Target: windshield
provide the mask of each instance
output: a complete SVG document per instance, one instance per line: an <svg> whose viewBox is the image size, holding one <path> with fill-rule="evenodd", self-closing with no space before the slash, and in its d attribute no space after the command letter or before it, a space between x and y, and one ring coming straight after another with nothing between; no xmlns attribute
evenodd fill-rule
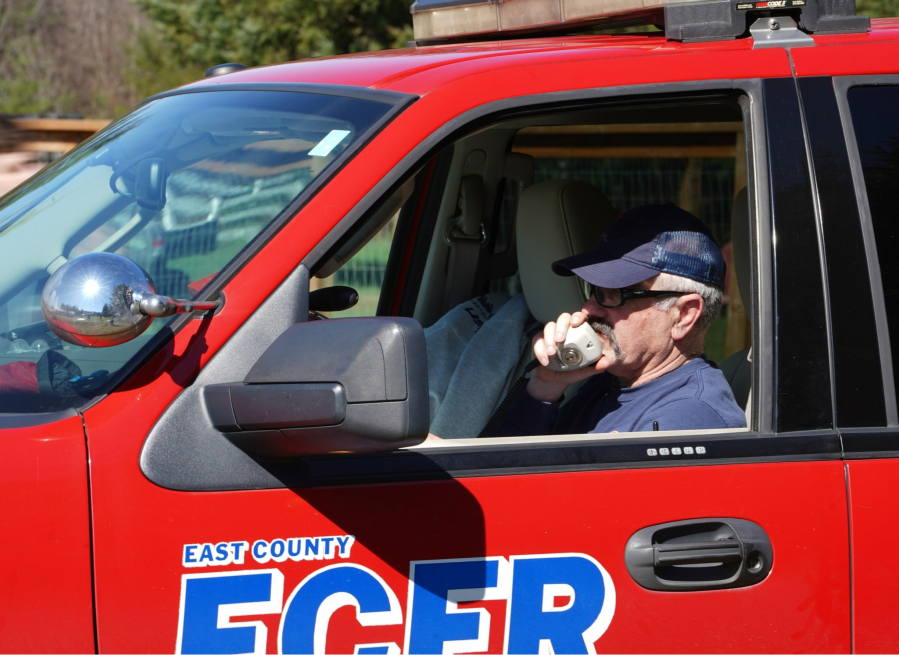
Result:
<svg viewBox="0 0 899 655"><path fill-rule="evenodd" d="M141 337L115 347L88 349L63 342L49 331L40 312L40 293L48 277L68 260L89 252L116 252L134 261L150 274L160 294L178 298L193 298L312 182L391 110L392 104L350 97L283 91L213 91L169 96L148 103L104 131L0 202L0 394L0 412L26 413L55 411L78 405L104 387L104 383L172 319L156 319Z"/></svg>

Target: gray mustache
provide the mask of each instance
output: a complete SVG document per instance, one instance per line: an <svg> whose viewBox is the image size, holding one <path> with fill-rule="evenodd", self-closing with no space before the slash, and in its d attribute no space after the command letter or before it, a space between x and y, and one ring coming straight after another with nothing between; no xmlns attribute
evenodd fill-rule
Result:
<svg viewBox="0 0 899 655"><path fill-rule="evenodd" d="M597 317L589 316L588 315L587 322L593 330L606 336L611 339L613 335L613 328L603 319Z"/></svg>
<svg viewBox="0 0 899 655"><path fill-rule="evenodd" d="M611 343L612 349L616 359L622 359L622 352L619 341L614 333L612 326L603 319L596 317L588 316L587 322L594 331L608 338Z"/></svg>

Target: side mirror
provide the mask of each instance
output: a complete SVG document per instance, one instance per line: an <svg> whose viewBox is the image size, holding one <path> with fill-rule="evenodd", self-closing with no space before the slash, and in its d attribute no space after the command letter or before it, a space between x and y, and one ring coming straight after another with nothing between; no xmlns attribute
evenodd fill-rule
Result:
<svg viewBox="0 0 899 655"><path fill-rule="evenodd" d="M233 443L255 457L280 458L322 453L390 450L423 442L429 431L429 408L426 348L421 324L411 318L339 318L297 324L288 329L266 350L241 383L208 386L203 390L206 408L213 425Z"/></svg>
<svg viewBox="0 0 899 655"><path fill-rule="evenodd" d="M41 298L42 313L49 328L64 341L85 347L108 347L130 341L145 331L154 318L218 308L220 302L195 302L184 300L175 300L155 294L156 287L149 275L139 266L125 257L111 253L89 253L70 260L53 273L44 286Z"/></svg>

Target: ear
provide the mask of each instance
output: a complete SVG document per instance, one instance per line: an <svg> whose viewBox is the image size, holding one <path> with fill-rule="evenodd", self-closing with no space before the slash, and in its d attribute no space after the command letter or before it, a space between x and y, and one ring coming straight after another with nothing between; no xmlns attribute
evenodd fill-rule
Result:
<svg viewBox="0 0 899 655"><path fill-rule="evenodd" d="M689 294L678 299L672 308L673 318L674 322L671 329L671 334L672 338L675 342L679 342L686 338L693 330L697 323L701 315L704 308L704 301L699 294Z"/></svg>

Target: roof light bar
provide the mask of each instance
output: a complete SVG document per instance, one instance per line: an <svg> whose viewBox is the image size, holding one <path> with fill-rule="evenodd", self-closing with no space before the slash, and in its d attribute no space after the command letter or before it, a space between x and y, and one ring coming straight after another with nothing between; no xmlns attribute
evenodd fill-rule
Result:
<svg viewBox="0 0 899 655"><path fill-rule="evenodd" d="M862 32L870 28L870 20L864 16L856 16L854 0L674 0L541 0L416 0L411 7L415 37L418 44L467 41L499 35L533 35L542 32L584 28L589 25L642 18L647 23L664 24L667 38L685 41L713 40L734 38L747 32L747 16L751 11L758 18L757 12L798 14L800 28L807 32Z"/></svg>

